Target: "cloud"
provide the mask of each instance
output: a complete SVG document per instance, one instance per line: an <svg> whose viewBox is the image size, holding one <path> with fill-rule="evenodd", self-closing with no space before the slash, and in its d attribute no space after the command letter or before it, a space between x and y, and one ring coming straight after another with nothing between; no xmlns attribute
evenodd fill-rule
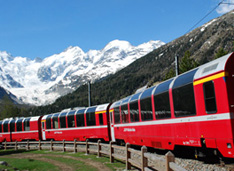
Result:
<svg viewBox="0 0 234 171"><path fill-rule="evenodd" d="M220 5L216 10L217 13L219 14L223 14L228 12L234 9L234 0L228 0L226 1L225 1L221 4Z"/></svg>

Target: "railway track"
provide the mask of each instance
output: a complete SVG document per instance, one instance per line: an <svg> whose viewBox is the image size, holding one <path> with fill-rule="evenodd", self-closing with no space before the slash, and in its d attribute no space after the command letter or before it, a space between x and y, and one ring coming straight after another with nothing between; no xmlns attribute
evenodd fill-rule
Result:
<svg viewBox="0 0 234 171"><path fill-rule="evenodd" d="M186 153L189 151L183 151L177 152L179 151L173 151L176 153L175 162L176 164L189 171L193 171L197 170L204 171L234 171L234 160L232 159L228 159L220 161L219 158L212 157L195 159L195 157L189 153ZM157 150L152 148L148 148L148 152L152 153L158 157L159 158L165 159L165 154L169 151L163 150ZM155 167L153 168L160 168L157 170L162 171L164 171L164 169L161 170L162 166L160 164L162 163L155 163L155 161L148 160L149 164L150 165ZM124 155L125 151L117 150L114 152L117 153L120 155ZM139 146L131 146L131 148L133 148L137 150L140 150L141 147ZM134 158L140 160L140 156L134 155ZM108 147L104 150L109 151ZM89 147L92 148L92 146Z"/></svg>
<svg viewBox="0 0 234 171"><path fill-rule="evenodd" d="M188 151L184 150L186 151L179 151L181 152L175 151L172 152L175 153L175 163L183 168L184 168L189 171L193 171L197 170L204 171L234 171L234 160L232 159L227 159L221 160L218 158L214 156L201 158L197 159L193 156L195 155L190 155ZM159 157L160 157L164 158L165 156L166 151L160 151L153 149L149 149L150 152Z"/></svg>

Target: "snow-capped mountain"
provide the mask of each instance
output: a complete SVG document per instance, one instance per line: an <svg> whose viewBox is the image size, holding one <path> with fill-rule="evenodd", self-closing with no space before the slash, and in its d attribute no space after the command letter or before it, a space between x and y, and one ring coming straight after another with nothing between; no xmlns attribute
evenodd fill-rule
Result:
<svg viewBox="0 0 234 171"><path fill-rule="evenodd" d="M38 58L31 60L25 57L12 57L9 53L0 51L0 85L13 94L22 102L35 105L42 105L52 103L59 97L73 91L89 80L92 82L115 72L125 67L137 59L143 56L164 44L162 41L151 41L137 46L133 46L127 41L114 40L109 43L101 50L91 50L86 53L80 48L77 46L68 48L62 53L53 55L42 60Z"/></svg>

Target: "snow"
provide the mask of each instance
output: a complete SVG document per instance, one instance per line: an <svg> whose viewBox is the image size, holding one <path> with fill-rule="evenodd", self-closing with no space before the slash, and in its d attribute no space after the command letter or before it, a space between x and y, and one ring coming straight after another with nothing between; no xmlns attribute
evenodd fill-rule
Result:
<svg viewBox="0 0 234 171"><path fill-rule="evenodd" d="M79 87L74 87L73 82L79 79L81 84L86 83L88 78L92 82L115 72L125 67L137 59L143 56L164 44L166 44L160 41L150 41L137 46L132 46L129 42L120 40L113 40L100 50L91 50L86 53L78 46L73 47L71 46L62 52L48 57L43 60L39 59L31 60L24 57L12 57L9 53L0 51L0 85L25 103L36 105L45 105L54 102L59 96L69 93L65 91L73 91ZM8 79L12 77L12 81Z"/></svg>
<svg viewBox="0 0 234 171"><path fill-rule="evenodd" d="M213 23L214 22L218 20L216 19L214 19L209 22L203 25L201 29L200 30L202 33L206 28L207 27Z"/></svg>
<svg viewBox="0 0 234 171"><path fill-rule="evenodd" d="M160 53L162 54L159 54L159 57L163 56L164 53Z"/></svg>
<svg viewBox="0 0 234 171"><path fill-rule="evenodd" d="M114 40L112 41L106 45L102 51L107 51L113 48L117 48L125 50L126 49L128 49L132 47L130 43L126 41L116 40Z"/></svg>

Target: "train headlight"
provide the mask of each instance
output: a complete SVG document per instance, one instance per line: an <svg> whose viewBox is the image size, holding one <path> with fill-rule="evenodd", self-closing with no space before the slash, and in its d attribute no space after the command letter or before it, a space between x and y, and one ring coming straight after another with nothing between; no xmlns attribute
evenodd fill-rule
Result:
<svg viewBox="0 0 234 171"><path fill-rule="evenodd" d="M227 148L231 149L232 147L231 143L227 143Z"/></svg>

